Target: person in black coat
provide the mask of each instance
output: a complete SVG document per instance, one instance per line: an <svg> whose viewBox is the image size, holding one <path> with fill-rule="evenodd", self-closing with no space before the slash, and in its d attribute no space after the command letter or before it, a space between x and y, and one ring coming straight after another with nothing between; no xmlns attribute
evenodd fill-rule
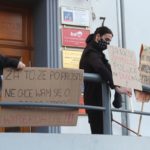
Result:
<svg viewBox="0 0 150 150"><path fill-rule="evenodd" d="M25 64L21 61L17 59L8 57L1 55L0 56L0 73L2 76L3 70L3 68L11 67L12 68L23 69L25 66Z"/></svg>
<svg viewBox="0 0 150 150"><path fill-rule="evenodd" d="M21 61L17 59L8 57L1 55L0 56L0 94L1 96L2 83L2 79L3 69L8 67L12 68L21 69L25 68L25 64ZM5 128L5 132L18 132L19 130L19 128L17 127L11 127L9 128Z"/></svg>
<svg viewBox="0 0 150 150"><path fill-rule="evenodd" d="M107 45L111 42L113 35L112 31L107 27L103 26L98 28L97 28L95 32L92 34L90 34L86 40L87 45L84 50L81 57L80 61L79 68L84 70L85 73L94 73L99 74L102 78L110 87L110 88L115 89L115 90L117 94L115 95L122 94L126 94L130 96L131 96L131 90L126 88L120 87L118 87L114 85L112 75L111 68L103 52L106 48L107 50ZM101 83L89 81L84 81L84 101L85 105L99 106L103 106L102 103L102 87ZM86 110L88 116L88 120L91 128L91 133L94 134L103 134L103 113L102 111L90 110Z"/></svg>
<svg viewBox="0 0 150 150"><path fill-rule="evenodd" d="M1 77L3 73L3 69L9 67L19 69L23 69L25 66L25 64L21 61L17 59L13 58L5 57L7 56L0 55L0 90L2 85L2 81Z"/></svg>

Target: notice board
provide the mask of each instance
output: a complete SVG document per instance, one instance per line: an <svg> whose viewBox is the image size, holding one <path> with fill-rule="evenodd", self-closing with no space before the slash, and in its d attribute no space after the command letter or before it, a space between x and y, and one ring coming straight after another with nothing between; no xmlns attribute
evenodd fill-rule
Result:
<svg viewBox="0 0 150 150"><path fill-rule="evenodd" d="M61 23L64 24L69 25L80 26L84 26L88 27L90 23L89 10L87 9L82 9L75 7L61 7Z"/></svg>
<svg viewBox="0 0 150 150"><path fill-rule="evenodd" d="M57 69L45 68L31 67L27 67L22 70L15 70L10 68L4 69L3 79L2 96L2 101L17 102L34 102L58 104L79 104L79 101L81 93L81 89L83 81L83 70L71 69ZM15 108L9 108L3 107L0 111L0 127L27 126L38 126L61 125L76 125L77 119L78 110L64 109L52 108L54 109L44 108L31 108L27 107Z"/></svg>
<svg viewBox="0 0 150 150"><path fill-rule="evenodd" d="M79 63L81 58L82 52L83 51L71 50L64 50L62 51L63 61L63 68L69 68L78 69L79 67Z"/></svg>

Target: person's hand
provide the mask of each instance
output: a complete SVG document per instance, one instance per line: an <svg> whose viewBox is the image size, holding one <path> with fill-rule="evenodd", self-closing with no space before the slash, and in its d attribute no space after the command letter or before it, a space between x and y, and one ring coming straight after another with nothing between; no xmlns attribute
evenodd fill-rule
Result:
<svg viewBox="0 0 150 150"><path fill-rule="evenodd" d="M129 96L130 98L132 95L132 90L130 88L120 87L116 86L115 89L118 93L123 94L125 94Z"/></svg>
<svg viewBox="0 0 150 150"><path fill-rule="evenodd" d="M26 67L26 65L21 61L19 61L17 68L18 69L22 69Z"/></svg>

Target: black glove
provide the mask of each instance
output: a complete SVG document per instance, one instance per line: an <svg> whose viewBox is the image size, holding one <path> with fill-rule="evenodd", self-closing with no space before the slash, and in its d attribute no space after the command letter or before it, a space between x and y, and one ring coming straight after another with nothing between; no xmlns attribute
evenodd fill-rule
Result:
<svg viewBox="0 0 150 150"><path fill-rule="evenodd" d="M121 108L122 106L122 96L117 92L116 91L114 95L114 99L113 103L112 103L115 108Z"/></svg>

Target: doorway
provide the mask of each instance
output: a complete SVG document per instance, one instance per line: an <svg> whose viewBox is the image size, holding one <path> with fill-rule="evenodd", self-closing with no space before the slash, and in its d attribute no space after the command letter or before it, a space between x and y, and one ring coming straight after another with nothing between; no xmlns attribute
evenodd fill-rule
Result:
<svg viewBox="0 0 150 150"><path fill-rule="evenodd" d="M32 65L32 61L31 57L33 52L33 21L31 9L18 6L18 5L2 3L0 7L0 54L3 55L10 57L13 57L21 60L27 65L25 66L30 66ZM1 133L2 132L13 131L27 132L30 132L30 127L21 127L16 128L0 128Z"/></svg>
<svg viewBox="0 0 150 150"><path fill-rule="evenodd" d="M0 14L1 18L0 29L0 53L10 57L15 57L22 60L27 66L44 67L50 67L55 68L60 65L60 50L59 43L60 39L59 34L59 25L58 20L60 19L58 14L59 10L58 6L58 0L4 0L0 0ZM60 131L59 127L41 127L39 128L32 128L32 132L42 132L46 133L48 132L59 133ZM30 130L25 130L28 128L21 128L21 131L25 132Z"/></svg>

